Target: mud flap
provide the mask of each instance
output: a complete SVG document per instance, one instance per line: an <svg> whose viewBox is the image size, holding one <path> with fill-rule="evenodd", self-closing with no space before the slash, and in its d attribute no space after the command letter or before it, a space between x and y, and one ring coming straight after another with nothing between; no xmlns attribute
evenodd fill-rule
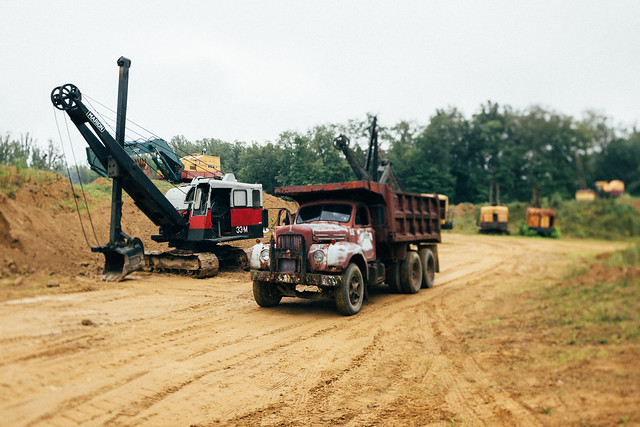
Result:
<svg viewBox="0 0 640 427"><path fill-rule="evenodd" d="M144 266L144 249L141 240L137 238L129 239L123 246L109 245L91 248L93 252L100 252L104 254L105 258L105 263L102 278L103 281L121 281L126 276L132 272L137 270L141 270Z"/></svg>

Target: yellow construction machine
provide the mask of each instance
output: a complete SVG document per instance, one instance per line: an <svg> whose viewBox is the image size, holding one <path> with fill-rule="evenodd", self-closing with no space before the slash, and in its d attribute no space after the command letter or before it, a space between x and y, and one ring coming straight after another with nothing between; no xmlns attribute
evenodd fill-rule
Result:
<svg viewBox="0 0 640 427"><path fill-rule="evenodd" d="M617 197L623 194L625 190L625 186L623 181L617 180L610 181L596 181L595 185L600 193L606 196L611 197Z"/></svg>
<svg viewBox="0 0 640 427"><path fill-rule="evenodd" d="M440 211L440 215L441 229L449 229L449 230L453 228L453 213L449 207L449 197L443 194L433 193L422 193L422 195L427 196L435 196L438 198Z"/></svg>
<svg viewBox="0 0 640 427"><path fill-rule="evenodd" d="M497 182L492 181L490 189L490 206L481 207L480 216L478 220L479 232L482 233L509 234L508 225L508 221L509 211L508 207L499 205L499 188Z"/></svg>
<svg viewBox="0 0 640 427"><path fill-rule="evenodd" d="M551 236L555 230L556 224L556 212L552 209L544 209L536 207L529 207L526 211L526 224L529 230L535 231L538 234L544 236Z"/></svg>
<svg viewBox="0 0 640 427"><path fill-rule="evenodd" d="M555 236L556 222L556 211L552 209L545 209L541 208L540 191L539 187L533 185L532 194L531 207L527 208L526 213L526 229L521 231L522 234L531 235L537 234L546 237Z"/></svg>
<svg viewBox="0 0 640 427"><path fill-rule="evenodd" d="M187 182L196 177L218 178L222 176L220 157L216 156L206 155L204 151L203 153L196 153L185 156L180 159L184 166L184 169L181 174L181 177L183 181Z"/></svg>

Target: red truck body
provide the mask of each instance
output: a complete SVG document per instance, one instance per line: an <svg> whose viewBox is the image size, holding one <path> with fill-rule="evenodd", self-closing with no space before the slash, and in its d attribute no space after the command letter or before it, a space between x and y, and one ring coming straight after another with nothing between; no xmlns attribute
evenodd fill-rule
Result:
<svg viewBox="0 0 640 427"><path fill-rule="evenodd" d="M432 287L435 272L439 270L437 251L437 243L441 242L439 204L437 195L425 195L396 191L387 185L370 181L350 182L277 188L275 194L295 199L300 205L290 224L277 227L271 242L258 244L252 248L250 257L251 273L254 284L254 296L260 306L277 305L283 296L308 298L319 297L334 297L340 312L349 315L358 313L369 286L385 282L398 292L415 293L422 287Z"/></svg>

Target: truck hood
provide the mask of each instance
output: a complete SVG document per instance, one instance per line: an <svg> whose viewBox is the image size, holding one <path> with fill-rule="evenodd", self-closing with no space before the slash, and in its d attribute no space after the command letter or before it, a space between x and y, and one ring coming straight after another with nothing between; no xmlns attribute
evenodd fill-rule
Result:
<svg viewBox="0 0 640 427"><path fill-rule="evenodd" d="M316 223L296 224L289 226L284 226L279 228L276 233L278 235L285 233L294 233L303 235L308 246L312 243L327 242L332 240L339 241L346 241L348 237L349 229L346 227L338 224L325 222L314 222Z"/></svg>

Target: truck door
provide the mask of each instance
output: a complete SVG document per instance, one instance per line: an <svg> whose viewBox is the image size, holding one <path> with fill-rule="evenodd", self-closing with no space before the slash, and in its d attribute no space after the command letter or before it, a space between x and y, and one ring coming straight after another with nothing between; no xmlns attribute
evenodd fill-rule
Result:
<svg viewBox="0 0 640 427"><path fill-rule="evenodd" d="M209 198L209 184L199 184L196 188L193 202L192 207L192 216L199 216L206 215L208 210Z"/></svg>
<svg viewBox="0 0 640 427"><path fill-rule="evenodd" d="M358 205L356 209L355 219L354 222L356 234L359 246L360 246L367 261L372 260L376 258L375 241L375 233L371 223L371 217L368 208L364 205Z"/></svg>
<svg viewBox="0 0 640 427"><path fill-rule="evenodd" d="M202 240L211 237L211 214L209 208L209 203L210 187L208 183L202 183L197 185L193 197L193 201L191 204L191 215L189 219L189 227L188 240Z"/></svg>

